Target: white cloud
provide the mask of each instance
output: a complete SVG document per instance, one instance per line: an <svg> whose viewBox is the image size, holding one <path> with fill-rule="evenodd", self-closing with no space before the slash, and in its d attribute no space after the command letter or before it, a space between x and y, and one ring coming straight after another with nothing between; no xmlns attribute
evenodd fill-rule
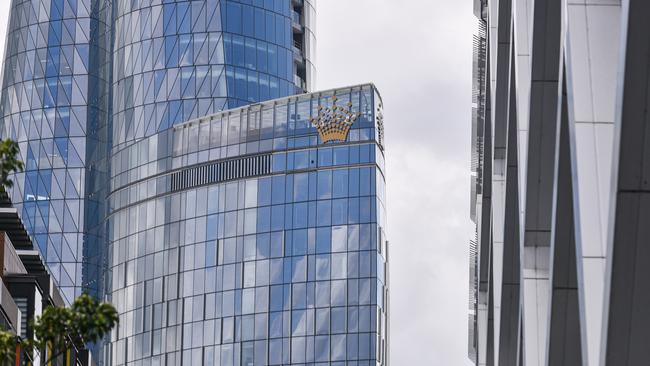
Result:
<svg viewBox="0 0 650 366"><path fill-rule="evenodd" d="M403 2L388 0L322 0L318 2L317 57L318 89L325 89L374 81L381 92L385 110L387 150L388 234L391 244L391 360L393 365L470 365L467 356L468 257L469 219L469 187L472 33L476 24L469 1L426 0Z"/></svg>

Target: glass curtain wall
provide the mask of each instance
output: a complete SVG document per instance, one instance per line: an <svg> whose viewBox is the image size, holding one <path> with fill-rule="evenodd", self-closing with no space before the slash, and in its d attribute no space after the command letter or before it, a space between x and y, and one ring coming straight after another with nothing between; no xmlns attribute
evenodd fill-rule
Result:
<svg viewBox="0 0 650 366"><path fill-rule="evenodd" d="M174 1L116 1L115 27L113 143L117 147L154 134L180 123L226 109L294 94L296 90L294 58L303 61L301 40L294 56L293 5L289 0L257 0L253 1L217 0L193 1L178 0ZM305 29L310 35L308 44L313 44L313 31L299 23L295 25L301 33ZM297 19L302 23L310 16ZM307 6L313 13L313 6Z"/></svg>
<svg viewBox="0 0 650 366"><path fill-rule="evenodd" d="M376 112L380 97L370 85L277 100L212 115L178 126L168 133L146 139L115 154L110 221L111 294L120 314L120 326L113 336L112 365L130 365L144 359L160 364L253 365L296 365L319 364L346 365L385 365L387 302L386 268L384 151L377 137L379 127ZM318 106L330 103L334 92L343 103L351 102L353 111L360 114L345 142L323 144L308 118L316 115ZM259 156L270 156L270 166L248 167L249 177L211 182L203 167ZM184 187L172 184L172 177L188 172ZM256 169L269 169L261 175Z"/></svg>
<svg viewBox="0 0 650 366"><path fill-rule="evenodd" d="M96 183L106 179L105 159L107 151L105 136L108 104L108 57L110 46L110 1L70 0L31 1L26 0L13 0L8 30L0 107L0 137L13 139L20 144L20 158L25 164L25 171L12 176L14 183L11 198L25 225L42 254L65 299L69 302L83 291L100 292L99 267L103 257L99 239L103 208L96 192L102 188Z"/></svg>

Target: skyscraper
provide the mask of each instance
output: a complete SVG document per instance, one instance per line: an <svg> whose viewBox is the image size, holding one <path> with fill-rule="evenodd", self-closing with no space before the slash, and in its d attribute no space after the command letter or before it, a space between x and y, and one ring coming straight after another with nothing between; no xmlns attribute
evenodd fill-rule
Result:
<svg viewBox="0 0 650 366"><path fill-rule="evenodd" d="M311 93L315 83L313 23L315 19L314 0L205 0L201 1L13 0L3 84L1 136L18 140L27 169L14 177L13 200L69 302L84 289L112 300L120 314L120 324L113 334L101 361L111 365L164 364L274 365L339 364L361 366L388 365L388 288L382 100L372 84Z"/></svg>
<svg viewBox="0 0 650 366"><path fill-rule="evenodd" d="M479 18L480 30L475 43L475 98L473 128L473 161L472 218L476 224L476 238L471 247L470 356L478 365L634 365L647 363L649 352L646 341L650 308L647 301L650 290L648 234L648 119L650 4L642 0L594 1L474 0L475 15Z"/></svg>
<svg viewBox="0 0 650 366"><path fill-rule="evenodd" d="M303 92L312 89L315 76L313 61L315 38L311 28L315 12L311 1L266 0L246 1L219 0L184 1L119 1L115 6L113 85L113 145L117 149L168 128L175 124L226 109Z"/></svg>
<svg viewBox="0 0 650 366"><path fill-rule="evenodd" d="M110 294L120 313L120 326L113 339L110 365L124 365L147 359L160 364L277 365L329 364L386 365L387 307L384 156L381 99L372 84L289 97L220 112L189 121L135 143L113 154L109 219L111 271Z"/></svg>
<svg viewBox="0 0 650 366"><path fill-rule="evenodd" d="M103 188L100 183L106 180L106 165L109 100L110 58L110 9L107 1L69 0L35 1L13 0L7 37L0 107L0 136L18 141L26 170L14 176L14 187L11 198L60 287L64 298L69 302L84 289L96 293L101 284L98 279L101 256L101 223L104 207L99 193Z"/></svg>
<svg viewBox="0 0 650 366"><path fill-rule="evenodd" d="M102 291L102 274L105 267L104 232L109 161L112 153L138 140L169 128L175 124L228 108L310 90L315 80L314 56L315 40L312 26L315 16L313 1L264 0L248 1L163 1L53 0L44 1L12 0L2 86L0 137L9 137L19 142L26 172L16 174L12 199L61 288L68 303L83 290L98 294Z"/></svg>

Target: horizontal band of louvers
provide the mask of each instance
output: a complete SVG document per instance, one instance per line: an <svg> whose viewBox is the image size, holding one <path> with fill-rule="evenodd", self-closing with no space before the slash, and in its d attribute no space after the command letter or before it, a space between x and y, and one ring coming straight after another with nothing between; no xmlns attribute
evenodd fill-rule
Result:
<svg viewBox="0 0 650 366"><path fill-rule="evenodd" d="M328 107L318 106L318 115L310 119L311 123L315 126L323 142L324 143L332 141L345 141L352 126L355 121L361 114L351 112L352 102L347 103L345 107L336 104L338 99L335 94L332 98L332 106Z"/></svg>

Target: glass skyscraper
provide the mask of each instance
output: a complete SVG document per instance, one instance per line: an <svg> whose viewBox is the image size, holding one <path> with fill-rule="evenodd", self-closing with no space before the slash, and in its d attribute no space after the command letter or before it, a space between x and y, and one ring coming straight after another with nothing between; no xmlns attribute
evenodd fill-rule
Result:
<svg viewBox="0 0 650 366"><path fill-rule="evenodd" d="M0 137L19 141L25 172L16 174L11 198L59 285L67 303L84 291L101 294L106 263L104 237L109 157L112 151L190 119L232 107L307 91L313 88L315 76L313 63L315 39L312 27L315 16L313 0L204 1L12 0L0 104Z"/></svg>
<svg viewBox="0 0 650 366"><path fill-rule="evenodd" d="M311 1L267 0L231 1L208 0L200 1L180 1L118 1L115 5L115 16L113 82L113 143L117 148L166 129L175 124L226 109L303 92L312 87L315 72L312 63L315 41L311 27L315 12Z"/></svg>
<svg viewBox="0 0 650 366"><path fill-rule="evenodd" d="M383 130L380 98L372 84L280 99L217 113L181 124L113 153L109 222L111 277L110 294L120 314L120 325L112 340L111 365L139 364L139 360L166 365L310 365L385 365L387 304ZM331 107L334 94L339 105L349 105L348 113L358 115L345 142L324 144L309 118L318 115L320 107Z"/></svg>
<svg viewBox="0 0 650 366"><path fill-rule="evenodd" d="M68 302L84 290L113 301L121 317L100 361L109 365L387 365L387 333L388 296L382 99L371 84L314 93L314 0L213 0L191 1L155 0L13 0L2 88L0 137L18 140L26 170L16 175L12 198Z"/></svg>
<svg viewBox="0 0 650 366"><path fill-rule="evenodd" d="M15 139L19 144L26 171L15 175L11 198L33 240L38 246L68 303L84 289L97 294L101 284L99 277L102 257L101 242L101 225L104 209L102 193L107 170L106 166L109 99L110 59L110 8L107 1L71 0L52 0L44 1L12 0L8 32L0 104L0 137Z"/></svg>

